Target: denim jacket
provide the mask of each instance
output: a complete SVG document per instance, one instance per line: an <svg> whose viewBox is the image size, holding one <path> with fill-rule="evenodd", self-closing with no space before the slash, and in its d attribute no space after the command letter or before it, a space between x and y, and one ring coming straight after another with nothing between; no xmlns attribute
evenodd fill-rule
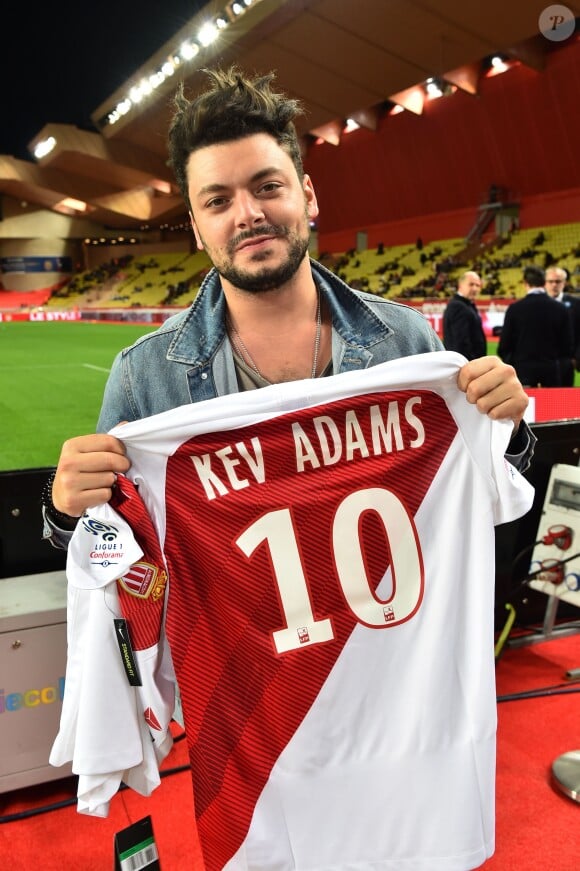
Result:
<svg viewBox="0 0 580 871"><path fill-rule="evenodd" d="M191 307L171 317L156 331L141 338L132 346L121 351L114 361L106 388L97 430L105 433L121 421L137 420L182 405L237 392L238 386L231 346L225 328L225 301L217 272L211 269ZM313 276L332 318L332 370L334 374L364 368L401 357L444 349L443 345L424 317L410 307L351 289L327 269L312 260L311 265Z"/></svg>

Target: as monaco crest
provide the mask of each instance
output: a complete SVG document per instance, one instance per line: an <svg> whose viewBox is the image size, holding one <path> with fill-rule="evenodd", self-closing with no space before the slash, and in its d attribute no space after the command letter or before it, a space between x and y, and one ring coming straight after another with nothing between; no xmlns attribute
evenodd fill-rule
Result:
<svg viewBox="0 0 580 871"><path fill-rule="evenodd" d="M137 562L132 565L126 574L119 579L119 583L130 595L142 598L147 598L150 596L155 601L163 596L167 580L167 576L164 570L160 570L155 566L151 564L143 562Z"/></svg>

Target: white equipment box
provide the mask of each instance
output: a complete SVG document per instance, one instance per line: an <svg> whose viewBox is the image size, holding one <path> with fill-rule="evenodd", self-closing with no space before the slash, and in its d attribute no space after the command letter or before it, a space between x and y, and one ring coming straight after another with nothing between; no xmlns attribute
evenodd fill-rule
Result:
<svg viewBox="0 0 580 871"><path fill-rule="evenodd" d="M553 599L563 600L580 608L580 467L560 464L555 464L552 468L546 492L542 515L538 529L537 542L533 552L529 575L536 575L528 582L530 587L546 594Z"/></svg>
<svg viewBox="0 0 580 871"><path fill-rule="evenodd" d="M51 780L71 776L71 766L54 767L49 765L48 758L59 727L64 687L67 648L66 615L66 578L64 570L33 575L0 579L0 793Z"/></svg>

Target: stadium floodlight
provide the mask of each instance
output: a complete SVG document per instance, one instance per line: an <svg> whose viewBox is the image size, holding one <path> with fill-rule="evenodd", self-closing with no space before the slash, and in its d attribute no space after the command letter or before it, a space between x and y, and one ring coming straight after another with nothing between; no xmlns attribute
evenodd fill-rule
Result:
<svg viewBox="0 0 580 871"><path fill-rule="evenodd" d="M140 85L131 88L129 93L129 97L133 105L140 103L143 98L144 94L142 89Z"/></svg>
<svg viewBox="0 0 580 871"><path fill-rule="evenodd" d="M107 120L110 125L114 125L119 119L128 113L132 106L132 102L130 98L126 98L117 105L112 112L108 115Z"/></svg>
<svg viewBox="0 0 580 871"><path fill-rule="evenodd" d="M56 204L64 209L72 210L79 212L84 212L88 210L88 206L86 202L70 197L65 197L61 202Z"/></svg>
<svg viewBox="0 0 580 871"><path fill-rule="evenodd" d="M443 91L439 82L435 78L431 77L426 82L426 93L429 99L436 99L443 96Z"/></svg>
<svg viewBox="0 0 580 871"><path fill-rule="evenodd" d="M139 84L139 88L144 96L148 96L152 92L153 88L150 79L142 78Z"/></svg>
<svg viewBox="0 0 580 871"><path fill-rule="evenodd" d="M227 11L232 19L244 14L250 6L255 5L259 0L232 0L227 7Z"/></svg>
<svg viewBox="0 0 580 871"><path fill-rule="evenodd" d="M180 55L182 59L187 61L193 59L199 52L199 46L196 42L192 41L187 41L181 44L180 51Z"/></svg>
<svg viewBox="0 0 580 871"><path fill-rule="evenodd" d="M161 69L155 72L149 76L149 83L152 89L154 89L158 87L164 82L166 77Z"/></svg>
<svg viewBox="0 0 580 871"><path fill-rule="evenodd" d="M261 0L227 0L223 11L204 23L200 28L195 38L185 39L177 50L167 57L160 67L149 74L130 90L127 98L120 103L98 122L100 126L112 125L118 122L122 116L127 114L132 107L142 102L143 98L162 85L168 77L172 76L183 62L188 62L195 58L203 48L207 48L216 42L221 32L229 27L236 17L245 13L249 8L257 5Z"/></svg>
<svg viewBox="0 0 580 871"><path fill-rule="evenodd" d="M54 136L51 136L44 140L43 140L36 145L33 152L35 158L39 160L44 157L48 154L56 147L57 141Z"/></svg>
<svg viewBox="0 0 580 871"><path fill-rule="evenodd" d="M491 57L490 65L496 73L501 73L507 71L509 68L507 64L503 58L500 55Z"/></svg>
<svg viewBox="0 0 580 871"><path fill-rule="evenodd" d="M200 29L197 34L197 38L203 47L206 47L213 43L218 38L219 32L215 22L206 22Z"/></svg>
<svg viewBox="0 0 580 871"><path fill-rule="evenodd" d="M122 116L126 115L130 110L132 106L132 102L131 102L130 98L126 98L117 105L116 109L121 117Z"/></svg>

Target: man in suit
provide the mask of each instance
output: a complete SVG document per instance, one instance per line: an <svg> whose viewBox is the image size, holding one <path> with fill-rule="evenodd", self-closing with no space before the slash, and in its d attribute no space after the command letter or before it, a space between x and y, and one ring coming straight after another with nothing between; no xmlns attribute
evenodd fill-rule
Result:
<svg viewBox="0 0 580 871"><path fill-rule="evenodd" d="M551 267L546 270L546 292L554 299L561 303L569 310L572 322L573 340L573 351L574 357L569 366L564 367L562 374L563 378L563 386L574 386L574 368L580 369L580 297L566 292L566 288L568 277L566 272L563 268Z"/></svg>
<svg viewBox="0 0 580 871"><path fill-rule="evenodd" d="M544 271L535 265L524 268L523 281L527 296L509 305L506 312L498 347L498 354L503 361L513 365L522 384L529 387L563 387L562 372L570 365L573 356L572 325L569 310L546 293Z"/></svg>
<svg viewBox="0 0 580 871"><path fill-rule="evenodd" d="M480 316L474 301L481 290L482 284L480 276L475 271L467 271L459 278L457 292L449 302L445 310L443 320L443 341L446 349L459 352L469 360L479 358L487 354L487 343Z"/></svg>

